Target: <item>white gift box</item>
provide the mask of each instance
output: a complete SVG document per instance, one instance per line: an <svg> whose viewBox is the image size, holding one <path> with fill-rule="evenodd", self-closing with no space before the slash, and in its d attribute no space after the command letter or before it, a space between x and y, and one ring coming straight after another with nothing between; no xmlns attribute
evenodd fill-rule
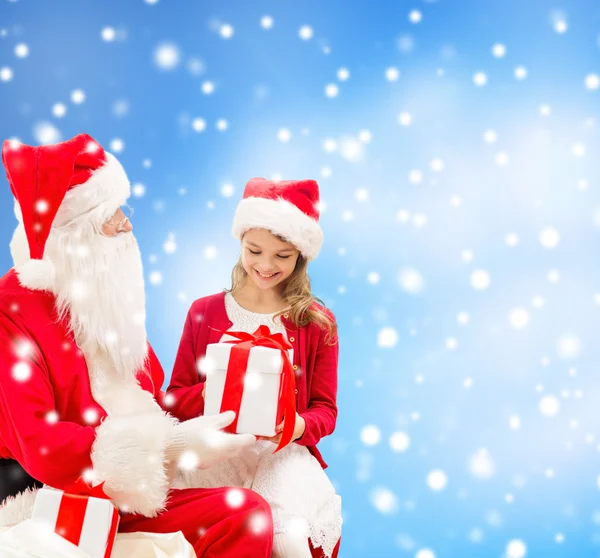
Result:
<svg viewBox="0 0 600 558"><path fill-rule="evenodd" d="M244 386L238 418L236 433L243 433L270 437L275 436L278 419L277 414L278 403L283 367L283 356L279 349L260 346L251 347L244 379ZM201 369L206 375L206 386L204 415L220 414L230 354L234 345L229 343L208 344L205 357L201 365ZM293 350L289 349L289 356L291 362Z"/></svg>
<svg viewBox="0 0 600 558"><path fill-rule="evenodd" d="M41 488L36 493L32 516L32 520L40 529L49 533L55 532L73 543L83 552L92 558L110 558L112 548L117 532L119 518L117 509L110 500L96 497L66 494L62 491L53 489ZM64 527L59 526L59 514L66 523ZM66 501L62 495L68 496Z"/></svg>

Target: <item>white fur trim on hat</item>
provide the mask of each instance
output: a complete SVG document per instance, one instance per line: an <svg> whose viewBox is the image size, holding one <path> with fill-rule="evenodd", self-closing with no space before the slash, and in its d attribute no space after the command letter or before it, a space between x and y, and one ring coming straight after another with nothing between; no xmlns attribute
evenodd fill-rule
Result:
<svg viewBox="0 0 600 558"><path fill-rule="evenodd" d="M323 242L323 233L317 221L310 217L293 204L283 199L274 200L255 197L249 197L242 200L237 208L232 229L233 236L239 240L247 230L254 228L264 228L284 238L295 246L309 260L314 259L318 254Z"/></svg>
<svg viewBox="0 0 600 558"><path fill-rule="evenodd" d="M20 211L17 203L15 203L15 213L20 222L15 230L10 243L10 250L19 282L23 286L32 290L53 291L55 279L55 268L52 262L45 258L41 260L31 260L30 255L29 248L26 235L20 217Z"/></svg>
<svg viewBox="0 0 600 558"><path fill-rule="evenodd" d="M55 269L53 263L44 259L42 260L30 259L23 264L15 267L19 282L23 286L30 289L35 290L47 291L51 292L53 291L55 276Z"/></svg>
<svg viewBox="0 0 600 558"><path fill-rule="evenodd" d="M75 186L67 192L54 220L54 226L59 227L66 225L75 220L82 218L87 214L100 225L115 213L119 207L125 203L129 197L131 192L130 183L120 162L111 154L106 152L106 163L92 174L90 178L83 184Z"/></svg>

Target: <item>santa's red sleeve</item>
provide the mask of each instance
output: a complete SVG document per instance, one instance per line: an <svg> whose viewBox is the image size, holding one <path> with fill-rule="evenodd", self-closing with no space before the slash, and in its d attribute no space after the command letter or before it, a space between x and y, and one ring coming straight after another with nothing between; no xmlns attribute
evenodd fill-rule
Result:
<svg viewBox="0 0 600 558"><path fill-rule="evenodd" d="M315 359L314 374L312 378L308 402L308 409L300 414L305 421L305 430L303 435L295 442L301 445L314 446L325 436L329 435L334 431L338 412L336 400L337 396L339 343L336 335L331 340L327 339L327 331L323 328L320 335ZM333 319L333 314L329 314Z"/></svg>
<svg viewBox="0 0 600 558"><path fill-rule="evenodd" d="M155 404L156 410L134 416L128 415L106 418L97 428L61 420L54 405L54 393L43 357L34 341L24 329L0 312L0 437L12 455L32 477L43 483L61 490L92 468L94 482L105 482L105 490L119 507L153 518L165 506L169 485L165 465L165 453L176 420L165 413Z"/></svg>
<svg viewBox="0 0 600 558"><path fill-rule="evenodd" d="M172 414L182 421L202 415L204 411L204 399L201 393L205 382L201 380L198 365L198 357L196 353L196 342L198 334L199 321L193 318L199 312L192 307L187 315L182 336L177 353L171 378L166 397L166 406Z"/></svg>
<svg viewBox="0 0 600 558"><path fill-rule="evenodd" d="M148 355L146 368L152 379L154 389L154 393L156 400L162 409L174 416L179 420L182 421L192 418L187 408L177 403L179 399L175 397L173 393L169 393L161 389L165 378L164 371L152 347L148 344ZM191 386L191 390L187 390L183 389L182 392L198 390L197 386ZM192 416L199 416L200 413Z"/></svg>

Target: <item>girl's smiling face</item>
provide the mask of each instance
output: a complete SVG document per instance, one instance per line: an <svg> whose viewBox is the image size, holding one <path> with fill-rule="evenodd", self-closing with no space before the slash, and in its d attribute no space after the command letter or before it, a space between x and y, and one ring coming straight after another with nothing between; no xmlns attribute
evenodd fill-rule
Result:
<svg viewBox="0 0 600 558"><path fill-rule="evenodd" d="M298 249L292 244L272 234L268 229L249 229L242 238L242 265L254 284L260 289L267 290L282 284L294 271L299 254Z"/></svg>

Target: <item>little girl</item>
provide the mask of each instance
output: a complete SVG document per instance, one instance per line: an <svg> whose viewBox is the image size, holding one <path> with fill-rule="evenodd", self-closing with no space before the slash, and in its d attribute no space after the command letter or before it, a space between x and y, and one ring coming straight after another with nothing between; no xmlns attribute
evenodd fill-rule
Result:
<svg viewBox="0 0 600 558"><path fill-rule="evenodd" d="M318 222L319 189L314 180L272 182L257 178L248 182L234 219L233 235L241 241L242 254L232 273L232 289L196 300L188 313L168 392L176 416L187 419L202 415L204 410L203 392L205 376L201 366L207 345L233 338L222 331L244 331L252 334L261 325L267 325L272 333L282 332L293 346L293 368L295 372L297 407L294 441L275 454L273 452L279 442L283 425L278 425L276 437L260 440L234 458L211 469L186 472L183 482L186 486L203 487L235 486L252 489L264 497L271 506L274 523L274 556L288 558L337 557L341 532L341 500L323 469L327 466L316 447L321 438L332 433L335 427L337 412L336 404L338 348L335 317L312 296L307 269L308 261L317 257L324 236Z"/></svg>

